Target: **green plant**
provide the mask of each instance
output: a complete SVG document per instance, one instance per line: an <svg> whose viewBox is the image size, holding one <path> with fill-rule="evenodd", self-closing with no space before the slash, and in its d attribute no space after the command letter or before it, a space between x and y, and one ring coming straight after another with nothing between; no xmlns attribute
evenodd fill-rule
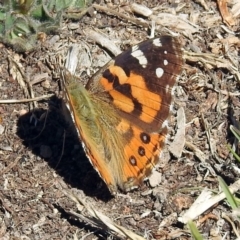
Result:
<svg viewBox="0 0 240 240"><path fill-rule="evenodd" d="M232 125L231 124L230 129L238 141L240 141L240 130L235 127ZM236 159L236 160L240 162L240 156L232 149L228 146L229 149L233 155Z"/></svg>
<svg viewBox="0 0 240 240"><path fill-rule="evenodd" d="M196 240L203 240L203 237L198 230L194 222L193 221L189 221L187 224L187 225L191 232L192 237Z"/></svg>
<svg viewBox="0 0 240 240"><path fill-rule="evenodd" d="M22 52L29 51L33 50L36 46L38 36L41 32L48 33L58 31L61 23L62 17L71 18L77 18L81 17L86 6L88 0L42 0L5 0L0 6L0 41L4 43L13 47L17 51Z"/></svg>

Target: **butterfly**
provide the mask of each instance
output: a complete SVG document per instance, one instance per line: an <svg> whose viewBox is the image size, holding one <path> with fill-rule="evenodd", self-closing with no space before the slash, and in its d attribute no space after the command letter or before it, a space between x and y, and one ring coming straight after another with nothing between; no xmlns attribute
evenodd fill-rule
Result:
<svg viewBox="0 0 240 240"><path fill-rule="evenodd" d="M119 189L126 192L138 187L142 183L144 179L150 175L153 168L159 161L160 155L163 149L168 129L167 123L167 119L169 115L172 98L172 89L177 79L181 74L183 62L181 47L176 38L169 36L161 36L161 37L144 41L122 53L108 63L89 80L85 87L80 83L79 79L68 71L64 71L63 75L64 89L66 101L85 151L92 164L106 184L113 195Z"/></svg>

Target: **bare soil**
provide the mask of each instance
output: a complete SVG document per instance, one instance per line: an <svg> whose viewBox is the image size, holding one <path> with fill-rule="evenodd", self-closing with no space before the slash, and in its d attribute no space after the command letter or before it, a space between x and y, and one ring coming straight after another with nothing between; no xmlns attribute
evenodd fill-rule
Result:
<svg viewBox="0 0 240 240"><path fill-rule="evenodd" d="M125 19L119 15L95 8L90 9L81 19L74 21L63 19L60 31L48 35L44 41L39 43L33 52L19 54L7 46L0 44L0 100L18 100L47 95L51 96L36 102L5 104L0 104L0 239L118 239L104 229L96 228L88 222L72 216L69 211L78 212L76 204L64 193L63 189L82 197L85 201L120 225L147 239L192 239L188 228L178 219L192 204L205 187L217 193L219 189L217 175L221 176L229 185L239 180L239 165L229 152L226 144L234 145L235 139L229 129L230 125L237 125L240 110L239 91L239 80L230 65L235 66L239 70L240 42L237 33L239 29L239 15L231 15L237 24L230 25L222 18L216 1L207 1L204 8L204 1L175 0L163 1L156 0L144 1L115 1L100 3L103 7L111 9L129 18ZM76 132L63 116L62 109L62 94L59 79L59 66L63 64L69 45L80 44L82 60L78 64L78 73L85 84L88 78L114 56L109 49L96 43L88 33L93 30L105 36L122 51L135 44L148 38L150 33L151 18L132 12L129 5L134 2L144 5L153 10L154 16L165 13L168 18L164 21L162 15L155 19L163 22L156 22L155 36L172 34L178 37L184 51L185 64L174 93L174 108L170 118L170 137L167 143L164 156L156 170L161 178L160 184L152 188L147 180L138 190L125 194L120 192L115 197L111 196L106 186L86 157ZM225 234L225 239L237 239L232 226L226 219L222 218L222 213L230 214L231 210L226 201L222 201L197 218L195 222L204 239L221 239ZM184 138L186 142L179 156L168 150L176 135L177 110L182 107L186 117ZM206 62L190 58L186 52L192 52L198 54L214 54L214 64L207 62L207 57L202 57ZM229 65L218 65L216 60L225 59ZM174 23L173 16L182 18L184 23ZM31 86L34 96L25 96ZM234 5L233 1L227 6L230 13ZM182 144L176 144L172 148L176 150ZM200 151L202 155L197 155L196 150ZM239 231L239 222L235 223Z"/></svg>

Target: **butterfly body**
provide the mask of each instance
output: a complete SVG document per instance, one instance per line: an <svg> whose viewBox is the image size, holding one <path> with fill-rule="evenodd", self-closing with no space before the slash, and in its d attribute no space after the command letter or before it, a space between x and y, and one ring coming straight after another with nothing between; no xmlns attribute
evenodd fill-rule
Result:
<svg viewBox="0 0 240 240"><path fill-rule="evenodd" d="M181 73L182 59L181 51L176 40L168 36L146 41L135 46L124 52L111 61L89 81L85 89L76 79L76 77L67 72L65 76L65 87L68 105L85 150L92 164L106 183L113 195L119 188L126 192L140 185L144 178L150 174L153 167L158 163L160 154L164 145L167 132L167 127L164 123L168 117L172 97L171 91L177 77Z"/></svg>

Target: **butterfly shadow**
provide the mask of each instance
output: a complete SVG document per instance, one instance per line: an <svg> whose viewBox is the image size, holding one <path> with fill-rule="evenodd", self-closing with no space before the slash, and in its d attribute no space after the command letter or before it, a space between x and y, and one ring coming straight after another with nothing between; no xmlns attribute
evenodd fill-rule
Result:
<svg viewBox="0 0 240 240"><path fill-rule="evenodd" d="M17 134L22 140L24 145L32 151L35 156L40 157L46 161L50 167L54 169L63 178L66 183L71 185L71 187L83 190L87 196L95 197L103 201L107 201L111 199L111 196L106 185L92 166L86 156L79 140L76 130L69 114L66 119L66 114L63 110L63 104L62 99L53 96L48 103L49 107L48 110L40 109L35 109L20 117L17 124Z"/></svg>

